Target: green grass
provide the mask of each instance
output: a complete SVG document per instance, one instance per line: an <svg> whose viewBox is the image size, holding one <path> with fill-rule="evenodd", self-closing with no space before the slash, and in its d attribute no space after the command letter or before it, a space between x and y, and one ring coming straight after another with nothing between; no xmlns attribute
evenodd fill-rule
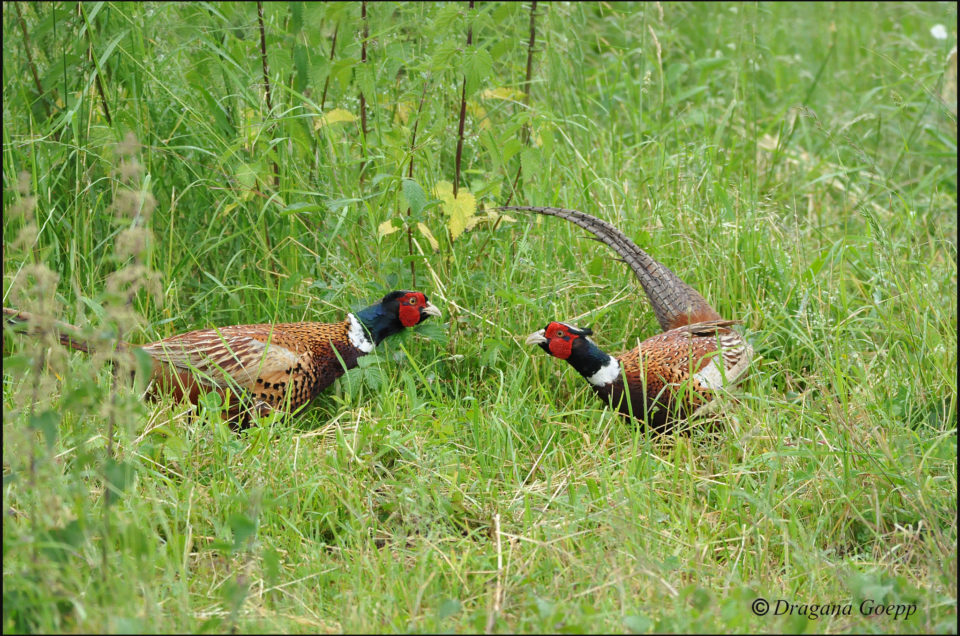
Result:
<svg viewBox="0 0 960 636"><path fill-rule="evenodd" d="M4 306L15 304L85 327L118 326L136 343L196 328L258 321L338 320L391 289L417 287L444 311L443 324L393 338L295 420L277 419L237 435L220 422L212 401L194 418L183 404L141 404L134 389L114 379L106 362L7 332L4 337L3 632L245 631L791 631L957 631L957 142L954 4L539 4L529 101L486 97L486 89L523 89L529 33L529 4L369 4L368 63L361 65L360 5L264 4L273 111L267 111L255 4L76 4L4 3ZM580 209L613 222L712 302L724 317L742 319L758 359L741 391L723 399L719 417L677 435L657 438L605 411L576 372L522 340L554 318L592 326L600 346L617 353L659 330L638 284L609 251L563 221L516 215L516 222L484 223L453 240L437 204L413 215L413 256L405 229L382 237L377 226L407 213L402 181L413 156L413 179L429 193L439 181L453 181L463 71L469 83L461 184L483 204L554 205ZM853 604L850 616L754 616L756 598L800 604ZM338 107L358 116L360 90L365 92L369 131L362 137L359 120L314 128L328 76L325 112ZM860 615L863 601L916 605L910 619ZM117 283L132 266L157 273L158 293ZM153 194L156 209L133 220L130 191ZM145 252L122 247L129 228L152 232ZM424 222L440 243L435 253L415 223ZM413 154L410 139L421 94L425 94ZM129 132L142 144L133 154L118 145ZM947 41L931 37L937 23L949 26ZM468 14L473 17L473 48L465 48ZM526 125L539 145L522 145Z"/></svg>

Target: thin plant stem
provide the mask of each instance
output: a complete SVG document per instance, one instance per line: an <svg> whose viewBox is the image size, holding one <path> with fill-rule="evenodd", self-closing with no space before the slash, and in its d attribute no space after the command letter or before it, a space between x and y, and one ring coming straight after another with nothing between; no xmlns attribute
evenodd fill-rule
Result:
<svg viewBox="0 0 960 636"><path fill-rule="evenodd" d="M88 55L89 59L93 65L93 70L95 74L95 82L101 102L105 117L109 125L112 126L112 119L101 78L102 74L94 55L91 34L92 26L87 19L86 13L83 9L82 3L78 3L78 11L83 18L86 25L86 33L88 44Z"/></svg>
<svg viewBox="0 0 960 636"><path fill-rule="evenodd" d="M12 4L14 4L24 41L24 47L26 54L29 67L34 80L39 99L41 99L48 118L51 114L49 104L44 98L44 91L33 59L32 48L25 20L24 20L19 1Z"/></svg>
<svg viewBox="0 0 960 636"><path fill-rule="evenodd" d="M455 178L453 184L453 197L457 198L460 180L462 155L463 147L465 122L466 100L466 87L467 79L465 74L464 76L462 86L460 109L459 113L458 136L455 158ZM466 48L472 47L472 22L469 21ZM474 0L470 0L469 8L472 12L474 5Z"/></svg>
<svg viewBox="0 0 960 636"><path fill-rule="evenodd" d="M329 85L330 78L330 74L328 73L325 79L321 99L320 109L321 113L325 107L325 102ZM335 29L332 38L331 48L329 58L331 62L334 60L339 23L335 27Z"/></svg>
<svg viewBox="0 0 960 636"><path fill-rule="evenodd" d="M367 2L364 0L362 4L361 16L362 24L361 59L361 64L367 64L367 43L368 33L367 10ZM362 131L365 137L368 131L367 126L365 99L362 89L360 90L360 104Z"/></svg>
<svg viewBox="0 0 960 636"><path fill-rule="evenodd" d="M261 0L258 0L257 4L259 29L260 33L260 42L262 65L268 113L268 117L272 117L273 110L271 88L269 78L269 72L267 55L265 37L265 30L263 14L263 4ZM274 177L274 188L279 189L279 169L276 160L272 161Z"/></svg>
<svg viewBox="0 0 960 636"><path fill-rule="evenodd" d="M413 179L413 173L415 142L421 113L425 98L427 87L426 80L424 83L412 132L410 148L410 160L408 168L408 178ZM408 243L408 255L413 256L412 229L408 221L407 227ZM416 280L415 263L413 257L410 262L412 282L412 286L416 289ZM408 206L407 213L408 220L412 214L412 210Z"/></svg>
<svg viewBox="0 0 960 636"><path fill-rule="evenodd" d="M535 23L537 0L532 0L530 12L529 30L530 30L528 45L525 80L523 84L524 88L523 103L529 107L532 73L532 67L533 55L536 38L536 28ZM522 159L509 194L506 206L511 201L516 190L522 174ZM528 115L528 120L524 125L521 134L522 143L528 146L530 139L530 133L529 112Z"/></svg>
<svg viewBox="0 0 960 636"><path fill-rule="evenodd" d="M362 181L366 164L366 138L368 131L367 125L366 100L362 88L359 92L362 139L362 145L364 149L364 156L360 170L360 179ZM367 1L363 0L361 7L362 37L361 42L361 64L365 65L367 62L367 43L368 33L367 10Z"/></svg>
<svg viewBox="0 0 960 636"><path fill-rule="evenodd" d="M530 32L529 36L524 87L524 94L523 98L524 104L529 107L531 86L533 57L536 35L535 20L536 14L537 0L532 0L530 12L530 17L529 28ZM530 133L529 122L524 126L523 139L524 144L528 143Z"/></svg>

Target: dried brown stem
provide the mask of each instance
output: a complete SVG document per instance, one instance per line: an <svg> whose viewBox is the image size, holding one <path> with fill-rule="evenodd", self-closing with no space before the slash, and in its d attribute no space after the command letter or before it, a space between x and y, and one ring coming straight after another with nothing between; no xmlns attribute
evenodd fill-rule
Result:
<svg viewBox="0 0 960 636"><path fill-rule="evenodd" d="M523 101L528 107L530 102L530 97L532 73L532 65L536 34L535 23L537 0L532 0L530 14L530 32L528 44L528 52L526 66L526 72L524 86L524 94ZM524 126L523 133L523 140L524 144L528 143L530 131L529 122Z"/></svg>
<svg viewBox="0 0 960 636"><path fill-rule="evenodd" d="M271 89L269 79L269 73L265 37L265 31L263 13L263 4L261 0L258 0L257 4L258 12L258 19L260 34L260 41L262 64L266 97L268 112L268 116L272 117L273 111ZM275 189L279 187L279 169L276 160L273 161L274 183Z"/></svg>
<svg viewBox="0 0 960 636"><path fill-rule="evenodd" d="M519 167L513 183L511 187L507 201L504 205L509 205L516 190L522 171L522 162Z"/></svg>
<svg viewBox="0 0 960 636"><path fill-rule="evenodd" d="M530 99L532 72L532 65L536 34L535 23L537 0L532 0L530 14L530 33L528 43L528 51L524 84L524 92L523 101L525 105L529 106ZM521 132L521 140L524 145L528 145L530 140L530 125L529 120L524 125ZM522 162L516 174L507 202L508 205L518 185L522 172Z"/></svg>
<svg viewBox="0 0 960 636"><path fill-rule="evenodd" d="M366 0L362 2L361 16L362 24L362 34L361 63L366 65L367 59L367 43L368 33L367 10L367 5ZM365 139L368 130L367 125L365 96L361 89L360 94L361 128Z"/></svg>
<svg viewBox="0 0 960 636"><path fill-rule="evenodd" d="M335 54L337 37L339 26L339 22L335 27L332 39L331 49L329 58L332 63ZM329 72L326 78L322 94L320 109L322 113L325 106L325 101L327 94L330 78Z"/></svg>
<svg viewBox="0 0 960 636"><path fill-rule="evenodd" d="M530 83L532 76L532 61L536 35L535 26L535 12L537 4L537 0L532 0L530 14L530 35L528 43L528 53L526 67L526 72L524 88L524 99L525 103L529 104Z"/></svg>
<svg viewBox="0 0 960 636"><path fill-rule="evenodd" d="M366 165L366 138L368 131L367 123L366 100L362 88L359 93L361 122L362 142L364 154L360 169L360 181L363 181ZM361 54L361 64L366 64L367 60L367 40L368 36L367 5L366 0L363 0L361 9L362 31Z"/></svg>
<svg viewBox="0 0 960 636"><path fill-rule="evenodd" d="M413 179L413 173L415 142L420 116L424 102L427 88L426 80L424 83L412 132L410 148L410 160L408 170L408 178ZM408 241L408 252L411 258L413 255L412 229L408 221L407 227ZM412 287L416 289L416 283L415 264L413 258L410 262L412 282ZM412 210L408 206L407 213L408 219L412 214Z"/></svg>
<svg viewBox="0 0 960 636"><path fill-rule="evenodd" d="M98 68L94 55L91 35L92 25L88 22L81 3L78 2L78 12L83 18L86 24L86 34L88 42L88 56L90 61L93 65L93 70L95 74L95 82L107 122L112 126L112 119L101 79L101 74Z"/></svg>
<svg viewBox="0 0 960 636"><path fill-rule="evenodd" d="M23 17L19 2L15 2L14 4L22 34L29 67L34 80L39 99L41 99L48 118L51 114L49 104L44 98L44 92L36 67L32 54L32 49L26 23Z"/></svg>
<svg viewBox="0 0 960 636"><path fill-rule="evenodd" d="M458 137L455 158L455 178L453 184L453 193L455 199L457 197L460 180L462 155L463 148L466 104L466 75L464 75L462 86L460 109L459 114ZM467 43L466 45L468 49L472 44L472 21L468 24ZM469 5L471 12L474 5L474 0L470 0Z"/></svg>

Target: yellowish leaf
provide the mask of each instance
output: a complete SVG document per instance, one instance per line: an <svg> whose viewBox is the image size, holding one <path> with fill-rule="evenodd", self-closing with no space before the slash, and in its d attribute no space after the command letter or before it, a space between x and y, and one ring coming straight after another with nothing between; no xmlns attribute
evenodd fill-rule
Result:
<svg viewBox="0 0 960 636"><path fill-rule="evenodd" d="M378 232L380 236L385 236L396 232L400 229L394 226L392 220L388 220L378 225Z"/></svg>
<svg viewBox="0 0 960 636"><path fill-rule="evenodd" d="M451 238L455 240L467 229L471 218L476 214L476 200L474 195L467 190L462 188L458 190L458 196L454 199L452 183L441 181L435 186L434 195L442 201L442 209L449 218L447 223L451 234Z"/></svg>
<svg viewBox="0 0 960 636"><path fill-rule="evenodd" d="M497 220L502 218L502 222L514 222L517 220L507 215L500 215L491 211L483 215L478 215L471 218L467 225L467 229L471 230L479 224L485 222L490 222L495 223Z"/></svg>
<svg viewBox="0 0 960 636"><path fill-rule="evenodd" d="M237 207L238 203L232 202L225 205L220 214L221 217L226 217L233 209Z"/></svg>
<svg viewBox="0 0 960 636"><path fill-rule="evenodd" d="M433 235L429 228L423 223L419 221L418 228L430 244L432 249L435 251L439 251L439 244L437 240Z"/></svg>
<svg viewBox="0 0 960 636"><path fill-rule="evenodd" d="M396 110L395 120L405 124L408 122L411 113L414 107L413 102L409 101L402 101L397 103Z"/></svg>
<svg viewBox="0 0 960 636"><path fill-rule="evenodd" d="M501 88L487 89L481 92L479 96L483 99L497 99L508 100L521 98L525 94L521 91L513 88L505 87L499 87Z"/></svg>
<svg viewBox="0 0 960 636"><path fill-rule="evenodd" d="M493 127L487 115L487 111L481 106L475 102L471 101L467 101L467 109L479 125L482 130L489 130Z"/></svg>
<svg viewBox="0 0 960 636"><path fill-rule="evenodd" d="M314 130L319 130L320 128L331 124L343 122L352 122L357 119L356 115L345 109L339 108L335 108L315 119Z"/></svg>

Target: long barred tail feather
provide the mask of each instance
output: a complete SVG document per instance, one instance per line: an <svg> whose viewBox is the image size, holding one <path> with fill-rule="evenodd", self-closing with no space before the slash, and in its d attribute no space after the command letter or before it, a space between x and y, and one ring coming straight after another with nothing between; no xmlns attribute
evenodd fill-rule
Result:
<svg viewBox="0 0 960 636"><path fill-rule="evenodd" d="M722 320L720 314L695 290L684 282L671 270L654 259L612 224L582 212L563 208L523 206L496 207L497 211L525 211L563 218L587 230L619 254L635 273L652 305L658 321L664 331L690 324Z"/></svg>
<svg viewBox="0 0 960 636"><path fill-rule="evenodd" d="M37 335L45 329L56 330L60 344L68 348L91 354L95 350L88 339L81 336L79 327L57 320L41 319L30 313L10 308L3 307L4 322L8 325L15 326L25 325L26 329L20 329L21 332L30 335Z"/></svg>

